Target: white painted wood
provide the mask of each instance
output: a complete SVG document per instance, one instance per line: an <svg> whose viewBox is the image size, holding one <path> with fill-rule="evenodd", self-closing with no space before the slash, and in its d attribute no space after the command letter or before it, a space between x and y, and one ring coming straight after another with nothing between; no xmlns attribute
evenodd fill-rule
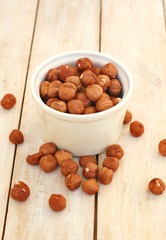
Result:
<svg viewBox="0 0 166 240"><path fill-rule="evenodd" d="M133 112L133 120L141 121L145 127L145 132L143 136L138 139L131 136L129 132L129 125L124 126L119 142L123 147L125 151L125 156L120 162L119 170L115 173L113 181L109 186L100 186L98 198L98 240L103 240L107 239L116 240L127 240L131 239L138 240L147 240L165 239L166 231L165 225L166 215L166 193L160 196L155 196L147 191L148 182L155 177L161 177L166 183L166 159L158 154L158 144L161 139L166 138L166 118L165 95L166 83L165 79L166 75L166 50L165 31L162 1L141 0L137 1L108 0L104 0L102 4L102 28L101 51L111 54L121 60L129 68L133 75L135 86L133 96L128 108ZM100 155L100 163L101 165L105 155Z"/></svg>
<svg viewBox="0 0 166 240"><path fill-rule="evenodd" d="M66 51L82 49L98 50L99 46L99 9L100 5L98 0L87 0L80 2L76 0L69 1L65 0L61 1L47 0L48 1L41 0L40 3L35 34L27 86L24 105L23 115L21 123L21 129L24 133L26 137L25 143L17 150L16 161L14 172L13 183L19 180L25 181L29 186L31 190L31 195L27 201L20 204L10 199L5 236L4 240L11 239L12 232L12 239L35 239L43 240L48 239L59 239L72 240L76 239L83 240L87 239L89 240L93 239L94 225L94 196L89 196L82 192L81 188L73 192L68 191L64 184L64 179L61 175L59 169L52 173L48 174L42 172L39 168L28 165L25 160L27 155L37 151L40 145L44 140L42 136L42 131L38 114L31 96L30 89L30 83L32 74L36 66L40 64L45 59L55 54ZM62 212L56 213L51 210L48 205L49 196L53 193L60 193L67 197L67 208Z"/></svg>
<svg viewBox="0 0 166 240"><path fill-rule="evenodd" d="M0 177L1 181L0 188L0 237L2 234L4 221L7 201L9 187L12 168L14 152L15 146L9 142L8 138L9 134L14 128L18 128L20 113L22 99L26 75L31 41L37 1L36 0L29 2L30 1L14 0L16 1L8 0L5 1L1 0L0 3L0 99L7 93L12 93L16 96L17 100L17 104L10 110L4 110L0 105Z"/></svg>

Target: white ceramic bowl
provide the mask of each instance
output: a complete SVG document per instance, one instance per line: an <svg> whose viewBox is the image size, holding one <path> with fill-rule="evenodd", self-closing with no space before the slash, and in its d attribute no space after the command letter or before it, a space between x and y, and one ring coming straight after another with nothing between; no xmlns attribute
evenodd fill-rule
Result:
<svg viewBox="0 0 166 240"><path fill-rule="evenodd" d="M70 52L57 55L47 60L38 67L32 76L31 87L32 94L42 121L42 128L44 135L45 141L53 142L61 149L65 149L72 152L74 156L89 155L94 155L103 152L108 145L116 143L120 135L124 117L127 108L127 104L131 96L133 89L133 81L130 73L124 65L114 58L109 55L93 51L77 51L73 52ZM39 90L40 83L44 80L46 74L49 69L65 64L69 64L74 65L77 59L82 57L87 57L93 60L96 66L102 66L107 63L111 62L118 68L118 77L122 83L123 93L122 101L115 106L105 111L92 114L79 115L60 112L50 108L41 100Z"/></svg>

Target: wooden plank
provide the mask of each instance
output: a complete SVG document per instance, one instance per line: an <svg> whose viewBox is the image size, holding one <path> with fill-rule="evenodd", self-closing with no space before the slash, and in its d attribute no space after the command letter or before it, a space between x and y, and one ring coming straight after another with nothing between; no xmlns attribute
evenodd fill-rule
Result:
<svg viewBox="0 0 166 240"><path fill-rule="evenodd" d="M60 169L57 169L55 172L48 174L43 173L39 168L28 165L25 161L27 155L37 151L40 145L44 141L41 130L39 117L30 93L30 83L32 74L37 65L47 58L61 52L82 49L98 50L99 46L99 16L100 6L99 1L93 0L94 1L87 0L83 1L80 7L80 2L76 0L68 1L41 0L40 2L34 41L27 88L25 98L23 113L21 124L21 129L24 133L26 137L25 143L17 150L16 161L14 172L13 183L19 180L25 181L29 186L31 190L31 196L25 203L21 204L10 199L5 235L5 240L11 239L11 232L13 239L38 239L42 240L49 239L77 239L82 240L86 239L90 240L93 239L94 224L94 196L89 196L82 192L81 188L73 192L68 191L64 184L64 178L60 173ZM53 193L60 193L67 197L67 208L62 212L56 213L51 210L48 205L48 198Z"/></svg>
<svg viewBox="0 0 166 240"><path fill-rule="evenodd" d="M166 80L165 82L166 70L166 52L165 31L162 1L141 0L135 1L128 0L124 1L118 0L105 0L102 4L102 26L101 51L111 54L123 62L131 70L134 80L134 92L128 108L133 112L133 120L141 121L145 127L145 134L138 139L132 137L129 132L129 125L124 125L119 142L123 147L125 151L125 155L120 163L119 171L114 174L113 182L108 186L100 186L98 198L98 240L102 240L109 239L113 240L121 239L126 240L130 239L139 240L139 239L148 240L165 239L166 230L165 225L166 207L165 203L166 199L166 193L160 196L156 196L147 191L147 186L149 181L155 177L160 177L165 181L166 174L165 173L166 163L165 158L160 156L158 152L158 144L161 139L166 138L165 134L166 130L165 116L166 116L165 98ZM101 164L106 154L100 155L100 166Z"/></svg>
<svg viewBox="0 0 166 240"><path fill-rule="evenodd" d="M0 3L0 61L0 71L1 75L0 80L0 99L7 93L13 93L17 99L17 103L12 110L5 110L0 106L0 154L1 158L0 163L0 177L1 181L0 188L0 237L2 234L4 221L9 188L14 154L15 146L9 142L8 138L9 134L14 128L18 128L23 94L29 56L29 52L30 48L34 22L34 18L36 10L37 1L35 0L30 2L26 1L18 0L14 1L10 0L3 1L1 0ZM24 30L26 25L26 31Z"/></svg>

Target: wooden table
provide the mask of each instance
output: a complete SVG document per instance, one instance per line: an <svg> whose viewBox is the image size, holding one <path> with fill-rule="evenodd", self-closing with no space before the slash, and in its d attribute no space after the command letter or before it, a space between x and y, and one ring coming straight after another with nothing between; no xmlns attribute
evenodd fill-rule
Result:
<svg viewBox="0 0 166 240"><path fill-rule="evenodd" d="M14 108L8 111L0 107L0 235L2 239L9 240L90 240L94 239L103 240L166 240L166 192L157 197L147 191L148 182L155 177L159 177L166 181L166 159L158 154L158 144L161 139L166 138L166 107L165 103L166 81L166 65L165 0L125 0L85 0L81 1L75 0L13 0L0 1L0 99L5 93L12 92L17 98L17 103ZM119 170L114 174L114 178L111 184L107 186L101 185L98 195L94 196L85 195L80 188L74 192L70 192L64 185L64 179L59 169L49 174L42 172L38 166L31 166L26 163L26 156L35 152L44 141L40 124L40 120L30 92L30 81L35 68L44 60L58 53L80 49L95 50L110 54L124 63L131 70L134 80L134 93L128 107L133 114L133 120L140 120L145 125L145 134L139 138L132 137L129 132L129 125L124 125L119 141L125 150L125 155L120 162ZM23 203L16 202L9 197L10 188L17 180L22 180L28 184L31 190L31 195L28 200ZM67 207L63 212L55 213L48 207L48 199L51 193L61 193L67 197ZM9 133L17 127L24 133L25 139L24 143L15 147L8 139ZM105 156L105 152L98 156L100 166Z"/></svg>

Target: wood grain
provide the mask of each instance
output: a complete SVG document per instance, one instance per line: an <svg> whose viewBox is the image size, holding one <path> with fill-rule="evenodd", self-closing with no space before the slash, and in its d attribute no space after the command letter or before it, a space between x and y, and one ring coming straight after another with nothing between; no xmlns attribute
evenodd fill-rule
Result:
<svg viewBox="0 0 166 240"><path fill-rule="evenodd" d="M60 173L60 168L54 172L49 174L44 173L37 167L33 167L27 164L25 160L27 155L38 151L40 144L44 142L42 135L42 131L40 127L40 122L30 91L30 83L32 74L37 65L47 58L61 52L82 49L99 50L99 17L100 5L98 0L88 0L82 1L81 6L79 1L75 0L69 1L65 0L61 1L47 0L48 1L41 0L40 2L36 28L31 56L30 67L24 105L23 113L21 123L21 130L25 133L26 139L25 143L17 149L16 157L16 161L14 170L13 183L19 180L25 181L29 186L31 190L31 196L25 203L20 204L12 200L10 200L5 233L5 240L11 239L11 231L13 239L32 239L37 240L54 239L65 239L72 240L77 239L82 240L86 239L90 240L93 239L94 229L94 196L89 196L82 192L81 188L73 192L68 191L64 184L64 178ZM67 199L67 208L62 212L57 214L50 209L48 205L49 196L53 193L59 193L64 195Z"/></svg>
<svg viewBox="0 0 166 240"><path fill-rule="evenodd" d="M129 132L129 125L124 126L119 142L123 147L125 151L125 155L120 162L120 168L114 175L113 182L108 186L101 186L98 196L98 240L114 239L127 240L132 239L136 240L140 239L147 240L165 239L166 230L165 226L166 214L166 195L155 196L147 191L148 182L155 177L159 177L166 181L166 172L165 174L166 163L165 158L159 155L158 150L158 144L160 140L166 137L166 118L165 95L166 83L165 79L166 73L166 47L164 18L162 1L141 1L104 0L102 4L102 22L101 51L111 54L119 59L129 68L133 75L135 87L132 99L128 107L133 112L133 120L141 121L145 127L145 132L143 136L138 139L131 136ZM105 155L100 155L100 165Z"/></svg>
<svg viewBox="0 0 166 240"><path fill-rule="evenodd" d="M1 158L0 163L0 177L1 181L0 188L0 237L2 234L4 221L8 196L8 193L12 171L14 156L15 146L9 142L8 137L10 133L14 128L18 128L19 123L20 113L27 70L28 61L34 22L37 1L35 0L30 2L26 1L17 0L15 1L8 0L4 1L0 1L0 61L0 71L1 75L0 80L0 99L7 93L12 93L17 97L17 102L13 109L9 110L5 110L0 106L0 154ZM26 25L26 32L25 30Z"/></svg>

